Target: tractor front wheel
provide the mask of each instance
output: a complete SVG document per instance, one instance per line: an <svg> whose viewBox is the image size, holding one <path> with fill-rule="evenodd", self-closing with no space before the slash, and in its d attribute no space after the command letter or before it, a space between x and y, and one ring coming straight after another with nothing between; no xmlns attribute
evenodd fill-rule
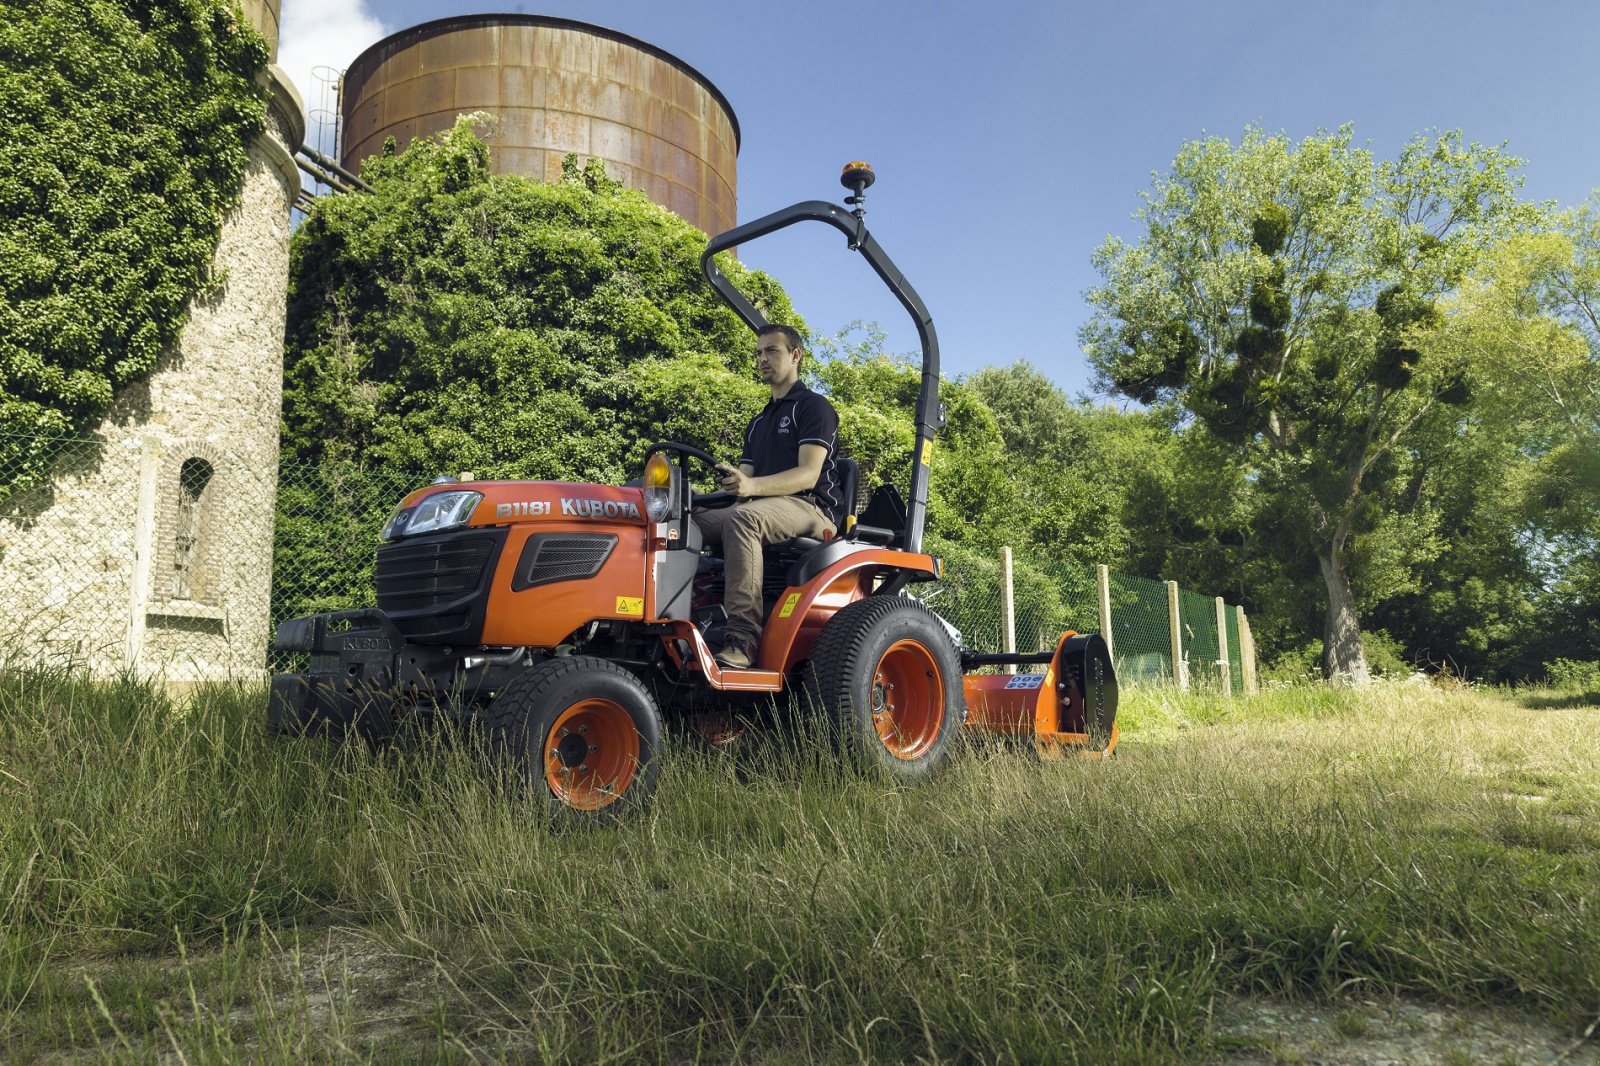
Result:
<svg viewBox="0 0 1600 1066"><path fill-rule="evenodd" d="M654 791L661 745L661 720L655 701L638 677L617 664L593 657L575 656L552 659L530 668L505 687L488 707L487 722L491 748L506 759L527 783L546 792L552 812L584 818L605 817L642 807Z"/></svg>
<svg viewBox="0 0 1600 1066"><path fill-rule="evenodd" d="M853 603L840 610L823 629L807 669L806 688L811 704L821 712L843 752L899 779L916 780L931 776L945 763L962 724L963 710L959 656L942 622L922 604L903 596L882 596Z"/></svg>

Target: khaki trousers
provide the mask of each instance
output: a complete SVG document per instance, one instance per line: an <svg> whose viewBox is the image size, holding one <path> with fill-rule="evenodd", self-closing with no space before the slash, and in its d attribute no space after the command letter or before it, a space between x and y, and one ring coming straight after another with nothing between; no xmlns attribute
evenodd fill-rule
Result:
<svg viewBox="0 0 1600 1066"><path fill-rule="evenodd" d="M728 615L727 640L759 645L763 620L762 583L764 545L803 536L823 538L835 530L829 518L812 501L793 496L750 498L731 507L697 512L693 518L707 544L722 546L725 562L725 609Z"/></svg>

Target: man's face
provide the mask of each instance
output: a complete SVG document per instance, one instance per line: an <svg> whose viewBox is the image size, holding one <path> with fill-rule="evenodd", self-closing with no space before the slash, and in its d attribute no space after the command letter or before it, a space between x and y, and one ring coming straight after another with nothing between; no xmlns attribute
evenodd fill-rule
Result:
<svg viewBox="0 0 1600 1066"><path fill-rule="evenodd" d="M756 358L759 375L763 383L770 384L776 380L782 380L793 374L798 361L798 350L789 348L785 336L781 333L772 333L761 336L758 340Z"/></svg>

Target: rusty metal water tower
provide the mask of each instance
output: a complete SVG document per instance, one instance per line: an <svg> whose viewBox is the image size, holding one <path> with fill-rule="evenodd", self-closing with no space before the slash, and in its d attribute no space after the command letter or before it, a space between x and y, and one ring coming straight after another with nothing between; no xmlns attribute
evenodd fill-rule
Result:
<svg viewBox="0 0 1600 1066"><path fill-rule="evenodd" d="M449 129L459 114L482 111L498 116L500 126L490 143L494 170L556 181L566 153L604 160L611 175L711 234L736 225L736 162L740 133L733 109L721 92L698 71L665 51L614 30L556 17L505 14L461 16L430 22L391 35L360 54L345 72L340 104L344 166L353 171L392 135L399 145Z"/></svg>

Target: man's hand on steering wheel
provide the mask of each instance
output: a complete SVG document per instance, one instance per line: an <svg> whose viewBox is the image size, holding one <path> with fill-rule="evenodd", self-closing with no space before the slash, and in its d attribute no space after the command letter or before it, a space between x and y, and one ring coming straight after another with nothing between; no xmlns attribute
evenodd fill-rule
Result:
<svg viewBox="0 0 1600 1066"><path fill-rule="evenodd" d="M744 498L751 495L751 477L735 466L725 463L718 463L716 467L717 473L717 482L719 489L735 497Z"/></svg>

